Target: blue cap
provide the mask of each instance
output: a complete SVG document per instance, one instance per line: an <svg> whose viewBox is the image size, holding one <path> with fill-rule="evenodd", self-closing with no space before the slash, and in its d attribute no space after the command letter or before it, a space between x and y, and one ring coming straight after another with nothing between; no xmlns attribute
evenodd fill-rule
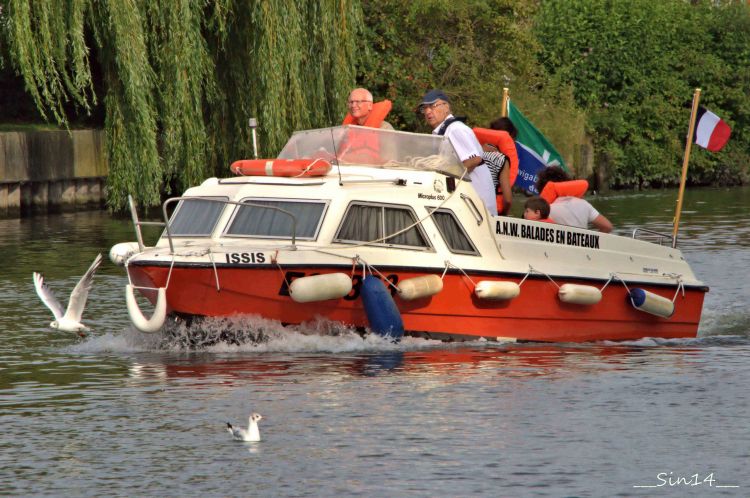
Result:
<svg viewBox="0 0 750 498"><path fill-rule="evenodd" d="M431 104L441 100L446 102L450 102L450 100L442 90L438 89L431 90L424 96L420 105Z"/></svg>

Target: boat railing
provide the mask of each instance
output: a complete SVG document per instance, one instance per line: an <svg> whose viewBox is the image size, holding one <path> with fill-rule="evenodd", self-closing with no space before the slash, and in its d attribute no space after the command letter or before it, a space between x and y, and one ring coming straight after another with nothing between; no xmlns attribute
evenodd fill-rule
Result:
<svg viewBox="0 0 750 498"><path fill-rule="evenodd" d="M145 249L145 245L143 241L143 237L141 227L144 226L165 226L165 222L145 221L140 221L138 217L136 208L135 203L131 195L128 195L128 201L131 214L131 218L135 229L137 242L139 247L139 251L141 252Z"/></svg>
<svg viewBox="0 0 750 498"><path fill-rule="evenodd" d="M632 238L649 242L656 243L663 246L675 247L673 235L671 235L644 228L637 227L633 229Z"/></svg>
<svg viewBox="0 0 750 498"><path fill-rule="evenodd" d="M295 216L290 212L281 208L264 204L249 202L243 202L196 196L181 196L168 199L163 203L163 213L165 222L140 222L140 224L154 224L163 225L168 239L171 254L174 254L174 249L173 236L170 230L168 207L170 204L186 200L196 200L221 203L226 205L245 206L251 206L278 211L290 217L292 222L291 233L291 249L296 251L296 229L297 221ZM143 244L139 233L139 245Z"/></svg>

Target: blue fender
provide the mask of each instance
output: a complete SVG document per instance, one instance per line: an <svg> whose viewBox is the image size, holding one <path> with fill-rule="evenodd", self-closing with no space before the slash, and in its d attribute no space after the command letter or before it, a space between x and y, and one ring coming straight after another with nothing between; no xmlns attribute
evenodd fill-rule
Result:
<svg viewBox="0 0 750 498"><path fill-rule="evenodd" d="M399 311L392 297L380 279L371 275L367 275L362 282L361 296L368 321L373 332L384 337L390 337L397 341L403 336L404 332L403 322Z"/></svg>

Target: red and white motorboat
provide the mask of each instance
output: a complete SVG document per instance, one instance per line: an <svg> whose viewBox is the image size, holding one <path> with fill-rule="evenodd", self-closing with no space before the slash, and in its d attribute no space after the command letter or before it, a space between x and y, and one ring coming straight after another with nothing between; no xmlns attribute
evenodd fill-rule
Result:
<svg viewBox="0 0 750 498"><path fill-rule="evenodd" d="M697 279L679 249L671 248L672 236L637 230L629 237L516 218L489 216L449 142L444 137L350 126L296 132L276 160L244 160L231 168L242 176L209 179L164 204L165 230L152 248L144 246L137 214L131 205L138 241L114 245L109 257L126 268L130 283L125 292L133 325L145 332L159 332L167 317L224 317L236 315L257 315L289 325L323 318L366 329L375 329L380 311L401 323L405 333L443 339L510 339L536 341L632 340L648 336L668 338L696 337L707 285ZM367 310L362 298L366 282L381 281L389 292ZM148 320L139 309L133 290L141 291L156 307Z"/></svg>

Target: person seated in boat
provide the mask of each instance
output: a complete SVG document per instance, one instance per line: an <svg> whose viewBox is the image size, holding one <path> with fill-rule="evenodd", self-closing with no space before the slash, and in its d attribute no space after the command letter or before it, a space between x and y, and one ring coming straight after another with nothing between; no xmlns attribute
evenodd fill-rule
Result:
<svg viewBox="0 0 750 498"><path fill-rule="evenodd" d="M425 120L433 129L432 133L436 135L444 135L449 139L462 163L467 170L473 186L492 216L497 216L497 206L495 198L495 189L489 169L482 159L482 148L472 129L452 114L450 100L442 90L434 89L427 92L416 109L423 115Z"/></svg>
<svg viewBox="0 0 750 498"><path fill-rule="evenodd" d="M508 215L512 204L512 186L515 182L518 171L518 156L515 143L517 131L511 120L507 117L500 117L490 123L489 129L474 128L474 132L480 140L484 151L482 156L484 161L488 166L495 186L497 210L500 215ZM482 137L487 137L483 141Z"/></svg>
<svg viewBox="0 0 750 498"><path fill-rule="evenodd" d="M588 228L590 223L601 232L608 233L612 231L613 225L606 217L601 214L588 202L581 197L585 191L580 192L580 196L565 192L565 183L573 184L580 181L572 181L565 170L559 166L551 166L539 171L536 186L541 196L545 197L545 188L557 187L555 197L550 204L550 215L557 223L582 228Z"/></svg>
<svg viewBox="0 0 750 498"><path fill-rule="evenodd" d="M555 223L552 218L549 217L550 213L550 204L543 198L538 196L534 196L527 199L524 206L523 218L527 220L541 221L546 222Z"/></svg>
<svg viewBox="0 0 750 498"><path fill-rule="evenodd" d="M384 100L380 102L374 103L372 93L364 88L358 88L351 91L347 100L347 107L348 111L342 124L344 125L351 124L383 129L393 130L393 126L385 120L392 107L390 100Z"/></svg>

